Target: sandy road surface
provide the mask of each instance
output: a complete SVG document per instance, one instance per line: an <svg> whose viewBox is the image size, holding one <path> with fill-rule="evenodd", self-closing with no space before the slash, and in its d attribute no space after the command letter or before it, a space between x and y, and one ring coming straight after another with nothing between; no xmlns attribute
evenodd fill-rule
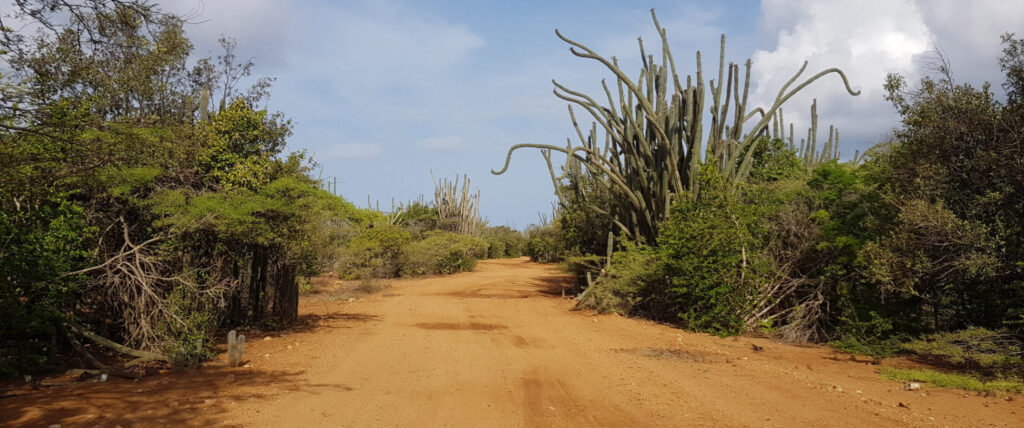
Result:
<svg viewBox="0 0 1024 428"><path fill-rule="evenodd" d="M353 302L325 293L304 298L302 309L305 325L264 340L253 336L247 347L248 368L209 367L189 373L151 377L138 382L117 379L102 383L75 383L0 398L0 424L23 426L146 426L217 425L271 427L356 426L624 426L1024 426L1024 397L986 397L947 390L904 391L899 383L879 379L876 366L852 361L822 348L788 346L761 339L713 337L685 332L643 321L568 311L573 303L560 297L566 278L556 267L526 263L522 260L481 261L476 272L428 279L396 282L384 293ZM751 343L765 348L755 353Z"/></svg>

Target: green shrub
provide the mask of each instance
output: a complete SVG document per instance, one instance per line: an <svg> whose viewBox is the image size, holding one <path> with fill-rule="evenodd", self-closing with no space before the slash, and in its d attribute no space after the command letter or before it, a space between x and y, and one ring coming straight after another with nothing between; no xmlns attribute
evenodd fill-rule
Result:
<svg viewBox="0 0 1024 428"><path fill-rule="evenodd" d="M402 249L400 261L400 275L405 276L411 276L441 274L447 274L470 271L475 267L477 259L485 257L487 253L487 243L479 238L442 231L427 232L423 240L410 243Z"/></svg>
<svg viewBox="0 0 1024 428"><path fill-rule="evenodd" d="M400 258L402 254L402 248L412 240L412 234L399 226L379 224L363 230L342 248L338 257L338 270L339 276L346 279L369 278L390 278L398 275L401 267Z"/></svg>
<svg viewBox="0 0 1024 428"><path fill-rule="evenodd" d="M854 319L842 318L837 330L838 338L828 344L839 350L854 355L859 355L871 357L877 361L895 354L900 351L900 338L893 336L893 326L887 319L874 312L869 312L870 319L866 321L861 321Z"/></svg>
<svg viewBox="0 0 1024 428"><path fill-rule="evenodd" d="M217 305L210 298L193 292L185 287L178 287L172 291L165 302L174 319L169 318L161 320L157 327L158 334L165 339L160 351L171 358L171 367L178 370L195 366L200 362L216 355L214 335L220 318Z"/></svg>
<svg viewBox="0 0 1024 428"><path fill-rule="evenodd" d="M916 355L932 363L950 366L963 370L988 376L1007 376L1024 377L1024 343L1018 335L996 332L979 327L972 327L964 330L931 334L903 344L901 349Z"/></svg>
<svg viewBox="0 0 1024 428"><path fill-rule="evenodd" d="M588 286L587 279L587 272L591 274L592 279L596 279L603 272L606 262L606 257L597 255L586 255L584 256L571 256L565 259L565 264L567 269L575 278L575 284L580 287L584 288Z"/></svg>
<svg viewBox="0 0 1024 428"><path fill-rule="evenodd" d="M95 230L85 224L81 207L64 199L69 195L51 194L35 202L33 207L25 206L18 207L10 203L13 199L0 189L0 243L0 257L0 347L0 378L37 371L55 355L55 345L58 339L58 328L81 292L74 277L62 277L63 274L83 267L88 255L82 240Z"/></svg>
<svg viewBox="0 0 1024 428"><path fill-rule="evenodd" d="M618 313L624 315L640 314L656 319L664 319L666 314L664 295L668 283L664 271L664 264L658 252L648 247L627 245L626 250L613 253L611 268L601 278L595 277L595 283L585 294L579 303L579 307L590 309L603 313ZM577 259L577 264L586 265L585 260Z"/></svg>
<svg viewBox="0 0 1024 428"><path fill-rule="evenodd" d="M487 258L522 257L526 244L526 239L522 233L505 226L498 226L496 227L488 227L483 230L482 237L488 244Z"/></svg>
<svg viewBox="0 0 1024 428"><path fill-rule="evenodd" d="M678 322L691 329L717 334L739 334L745 329L744 315L748 314L754 287L770 280L773 273L771 261L767 259L763 250L767 245L762 240L762 213L758 205L745 203L720 174L714 165L706 165L699 170L700 192L696 195L687 195L673 205L669 219L662 224L658 243L665 267L665 274L670 277L672 286L667 290L667 298Z"/></svg>
<svg viewBox="0 0 1024 428"><path fill-rule="evenodd" d="M526 231L527 239L524 252L530 257L531 261L542 263L550 263L559 262L565 260L566 255L566 251L561 231L558 226L553 224L545 227L532 226Z"/></svg>
<svg viewBox="0 0 1024 428"><path fill-rule="evenodd" d="M1024 392L1024 382L1017 379L1003 379L983 380L970 375L947 373L924 369L901 369L885 367L880 370L882 378L895 380L924 382L936 387L951 388L982 392L1012 392L1019 393Z"/></svg>

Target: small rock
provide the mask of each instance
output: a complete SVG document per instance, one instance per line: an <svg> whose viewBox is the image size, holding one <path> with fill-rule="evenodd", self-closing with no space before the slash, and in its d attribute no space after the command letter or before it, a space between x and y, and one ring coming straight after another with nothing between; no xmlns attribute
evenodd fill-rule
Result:
<svg viewBox="0 0 1024 428"><path fill-rule="evenodd" d="M350 298L349 297L348 302L354 302L355 300L355 298Z"/></svg>
<svg viewBox="0 0 1024 428"><path fill-rule="evenodd" d="M921 384L917 382L909 382L905 384L905 390L912 391L916 391L921 389Z"/></svg>
<svg viewBox="0 0 1024 428"><path fill-rule="evenodd" d="M286 348L286 349L291 350L293 349L293 346L292 345L288 345Z"/></svg>
<svg viewBox="0 0 1024 428"><path fill-rule="evenodd" d="M272 337L271 336L267 336L262 340L267 341L268 341L272 339Z"/></svg>
<svg viewBox="0 0 1024 428"><path fill-rule="evenodd" d="M549 405L548 410L554 411L555 409L554 407L550 406Z"/></svg>
<svg viewBox="0 0 1024 428"><path fill-rule="evenodd" d="M1004 397L1004 400L1009 402L1014 400L1013 399L1013 398L1009 396L1005 396L1007 397Z"/></svg>
<svg viewBox="0 0 1024 428"><path fill-rule="evenodd" d="M854 392L857 394L862 394L862 390L859 390L859 389Z"/></svg>
<svg viewBox="0 0 1024 428"><path fill-rule="evenodd" d="M211 399L204 399L204 404L209 404L213 403L213 400Z"/></svg>
<svg viewBox="0 0 1024 428"><path fill-rule="evenodd" d="M250 368L252 367L251 364L247 364L242 367L246 368Z"/></svg>
<svg viewBox="0 0 1024 428"><path fill-rule="evenodd" d="M60 424L52 424L47 427L49 428L62 428L62 425Z"/></svg>
<svg viewBox="0 0 1024 428"><path fill-rule="evenodd" d="M265 358L269 358L270 356L269 352L268 354L264 354L263 357Z"/></svg>

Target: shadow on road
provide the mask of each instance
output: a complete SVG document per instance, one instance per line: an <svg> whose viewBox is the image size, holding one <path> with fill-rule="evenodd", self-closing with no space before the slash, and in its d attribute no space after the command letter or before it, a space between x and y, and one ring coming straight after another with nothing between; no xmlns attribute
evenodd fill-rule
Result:
<svg viewBox="0 0 1024 428"><path fill-rule="evenodd" d="M253 369L205 368L171 376L157 376L138 381L114 378L106 382L70 382L60 387L37 390L17 390L6 396L0 397L0 426L47 426L60 423L63 427L76 426L210 426L225 424L218 417L224 414L229 407L247 400L263 398L273 394L274 386L281 386L290 391L301 391L314 394L348 392L353 388L339 384L312 384L300 382L304 371L260 371Z"/></svg>

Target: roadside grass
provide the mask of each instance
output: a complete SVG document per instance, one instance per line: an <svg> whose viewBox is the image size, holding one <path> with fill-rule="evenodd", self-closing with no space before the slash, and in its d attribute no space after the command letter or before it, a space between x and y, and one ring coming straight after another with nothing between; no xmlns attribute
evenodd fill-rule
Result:
<svg viewBox="0 0 1024 428"><path fill-rule="evenodd" d="M883 367L878 371L883 379L923 382L936 387L960 389L981 392L1007 392L1020 393L1024 392L1024 381L1016 379L998 379L986 381L970 375L945 373L927 369L902 369Z"/></svg>

